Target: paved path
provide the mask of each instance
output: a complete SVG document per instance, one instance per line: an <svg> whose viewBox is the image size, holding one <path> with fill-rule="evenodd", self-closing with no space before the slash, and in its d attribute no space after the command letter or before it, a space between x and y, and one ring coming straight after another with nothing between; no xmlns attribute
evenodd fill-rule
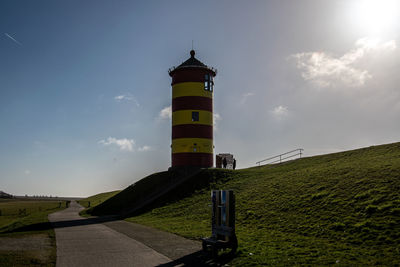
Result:
<svg viewBox="0 0 400 267"><path fill-rule="evenodd" d="M57 250L57 267L92 266L147 266L168 265L172 260L140 242L110 228L95 219L89 219L80 217L78 213L83 208L73 200L69 208L49 215L49 219L55 229Z"/></svg>
<svg viewBox="0 0 400 267"><path fill-rule="evenodd" d="M174 260L176 260L188 255L198 252L202 250L201 242L190 240L173 234L149 227L142 225L120 220L117 221L110 221L103 223L107 226L136 240L150 247L164 255Z"/></svg>

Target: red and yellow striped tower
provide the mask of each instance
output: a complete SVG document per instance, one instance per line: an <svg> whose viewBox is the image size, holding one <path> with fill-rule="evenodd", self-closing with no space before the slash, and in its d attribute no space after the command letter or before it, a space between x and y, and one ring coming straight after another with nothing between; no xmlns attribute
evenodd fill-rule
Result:
<svg viewBox="0 0 400 267"><path fill-rule="evenodd" d="M205 168L213 166L213 86L213 78L216 74L216 70L207 66L195 58L195 51L191 49L190 53L191 57L187 60L177 67L170 70L169 74L172 78L172 167L201 167Z"/></svg>

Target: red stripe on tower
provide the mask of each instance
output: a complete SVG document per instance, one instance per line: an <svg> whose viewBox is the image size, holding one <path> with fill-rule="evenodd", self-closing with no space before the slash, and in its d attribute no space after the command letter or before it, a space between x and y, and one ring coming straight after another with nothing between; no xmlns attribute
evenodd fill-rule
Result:
<svg viewBox="0 0 400 267"><path fill-rule="evenodd" d="M172 155L172 166L195 166L205 168L207 168L213 165L213 154L207 153L175 153L173 154Z"/></svg>
<svg viewBox="0 0 400 267"><path fill-rule="evenodd" d="M182 97L173 98L172 101L172 111L184 110L188 110L192 109L197 110L204 110L212 112L213 111L213 107L212 98L207 97L195 96L184 96Z"/></svg>
<svg viewBox="0 0 400 267"><path fill-rule="evenodd" d="M212 139L213 137L213 127L209 125L198 125L188 124L185 124L181 125L176 125L172 127L172 139L183 138L205 138Z"/></svg>

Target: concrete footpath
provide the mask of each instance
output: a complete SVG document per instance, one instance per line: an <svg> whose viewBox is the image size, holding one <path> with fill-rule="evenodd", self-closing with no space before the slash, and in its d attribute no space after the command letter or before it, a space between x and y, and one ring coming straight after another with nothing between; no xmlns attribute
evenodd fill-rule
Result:
<svg viewBox="0 0 400 267"><path fill-rule="evenodd" d="M191 266L201 263L199 261L202 255L202 247L201 242L190 240L173 234L149 227L138 224L128 222L121 220L109 221L104 223L105 225L138 241L175 261L181 260L181 262ZM194 257L194 255L198 255L200 257Z"/></svg>
<svg viewBox="0 0 400 267"><path fill-rule="evenodd" d="M55 229L57 249L57 266L62 267L66 266L70 267L77 266L161 266L165 267L174 266L219 266L222 264L211 261L209 256L202 251L201 242L186 239L176 235L145 226L128 222L111 217L85 218L79 216L79 212L84 208L73 200L69 208L49 215L49 219Z"/></svg>
<svg viewBox="0 0 400 267"><path fill-rule="evenodd" d="M103 224L106 220L111 223L112 219L104 219L100 220L83 218L78 215L83 208L73 200L69 208L49 215L49 219L55 229L57 250L57 266L62 267L66 266L70 267L77 266L157 266L162 265L167 266L174 260L160 253L138 241Z"/></svg>

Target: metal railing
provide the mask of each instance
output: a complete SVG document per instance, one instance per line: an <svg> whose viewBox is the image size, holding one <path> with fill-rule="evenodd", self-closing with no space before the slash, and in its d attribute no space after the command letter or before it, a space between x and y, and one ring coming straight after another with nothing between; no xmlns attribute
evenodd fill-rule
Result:
<svg viewBox="0 0 400 267"><path fill-rule="evenodd" d="M272 162L269 162L263 165L269 164L280 163L285 160L291 158L298 156L299 156L300 159L303 153L304 149L299 148L282 154L265 159L260 161L256 162L256 165L261 166L261 163L264 162L270 161ZM273 160L275 161L271 161L272 159ZM282 157L283 156L285 157ZM277 160L274 160L275 159Z"/></svg>

